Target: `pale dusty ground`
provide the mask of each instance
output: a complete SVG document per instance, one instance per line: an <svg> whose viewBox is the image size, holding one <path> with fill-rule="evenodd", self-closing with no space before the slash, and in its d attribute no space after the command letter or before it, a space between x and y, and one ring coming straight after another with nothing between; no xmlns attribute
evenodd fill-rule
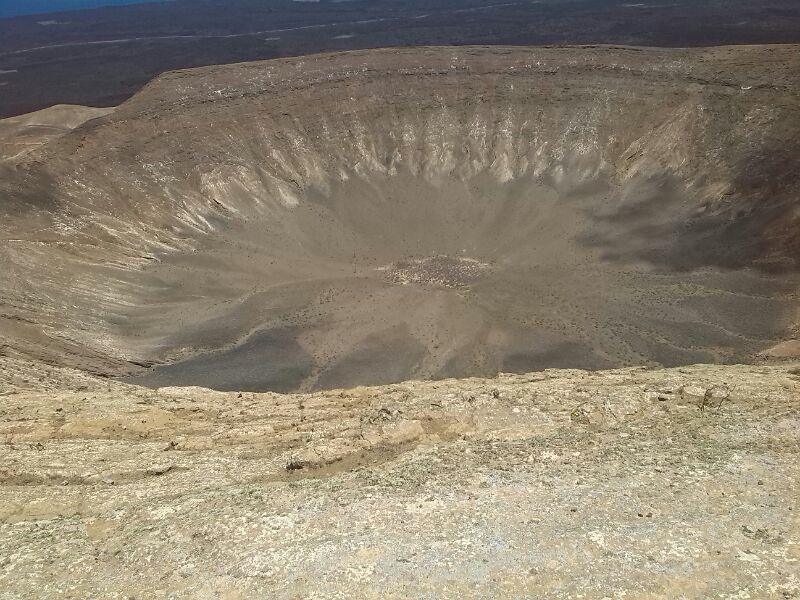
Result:
<svg viewBox="0 0 800 600"><path fill-rule="evenodd" d="M794 598L800 596L800 371L796 366L695 366L668 370L556 371L478 379L420 382L301 395L223 393L197 388L149 390L5 357L0 370L0 598L698 598Z"/></svg>

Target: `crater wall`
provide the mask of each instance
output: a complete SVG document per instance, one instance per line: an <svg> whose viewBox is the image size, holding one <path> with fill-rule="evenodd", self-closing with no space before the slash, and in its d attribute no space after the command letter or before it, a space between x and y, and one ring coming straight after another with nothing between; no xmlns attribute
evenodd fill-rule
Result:
<svg viewBox="0 0 800 600"><path fill-rule="evenodd" d="M110 375L128 374L148 385L202 385L215 388L288 391L558 367L605 368L626 365L753 361L761 352L795 337L798 245L796 209L800 177L799 59L796 45L680 50L625 48L438 48L374 50L204 68L164 74L111 113L0 164L2 235L0 286L4 351Z"/></svg>

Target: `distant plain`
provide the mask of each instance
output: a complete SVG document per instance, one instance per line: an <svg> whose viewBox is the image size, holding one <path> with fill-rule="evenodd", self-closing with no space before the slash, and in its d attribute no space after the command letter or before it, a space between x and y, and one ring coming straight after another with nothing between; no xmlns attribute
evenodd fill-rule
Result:
<svg viewBox="0 0 800 600"><path fill-rule="evenodd" d="M0 118L22 114L61 103L108 107L121 103L161 72L184 68L308 54L316 52L393 46L466 45L620 44L643 46L677 47L800 42L800 6L796 0L710 0L703 2L689 0L632 2L627 0L529 0L515 1L481 0L354 0L346 2L301 2L286 0L178 0L0 19Z"/></svg>

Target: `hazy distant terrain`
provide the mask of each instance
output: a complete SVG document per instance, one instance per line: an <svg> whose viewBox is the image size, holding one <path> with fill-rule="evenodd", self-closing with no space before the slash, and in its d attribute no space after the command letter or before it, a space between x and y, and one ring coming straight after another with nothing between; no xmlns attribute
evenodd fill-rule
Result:
<svg viewBox="0 0 800 600"><path fill-rule="evenodd" d="M0 17L9 17L23 15L40 14L63 11L69 11L90 9L107 6L133 4L145 2L149 0L5 0L0 6Z"/></svg>
<svg viewBox="0 0 800 600"><path fill-rule="evenodd" d="M766 0L755 3L743 0L677 0L671 2L608 0L529 0L504 2L488 0L413 0L405 1L295 2L287 0L177 0L170 2L132 5L0 19L0 117L18 115L59 103L111 106L119 104L159 73L180 68L304 54L321 51L393 46L484 44L622 44L656 46L696 46L800 42L800 6L796 0Z"/></svg>

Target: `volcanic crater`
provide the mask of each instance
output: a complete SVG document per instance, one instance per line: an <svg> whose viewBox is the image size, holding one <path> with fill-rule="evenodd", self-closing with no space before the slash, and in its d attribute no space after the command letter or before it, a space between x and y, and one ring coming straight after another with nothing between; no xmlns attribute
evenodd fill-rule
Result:
<svg viewBox="0 0 800 600"><path fill-rule="evenodd" d="M800 53L797 46L742 47L684 50L602 47L529 48L477 47L372 50L201 68L164 74L115 110L101 115L84 111L83 124L43 131L30 122L20 143L20 121L1 129L0 301L4 351L152 386L197 385L225 390L302 391L432 378L481 376L554 367L583 368L751 361L793 342L797 320L798 217L796 208L800 182Z"/></svg>

